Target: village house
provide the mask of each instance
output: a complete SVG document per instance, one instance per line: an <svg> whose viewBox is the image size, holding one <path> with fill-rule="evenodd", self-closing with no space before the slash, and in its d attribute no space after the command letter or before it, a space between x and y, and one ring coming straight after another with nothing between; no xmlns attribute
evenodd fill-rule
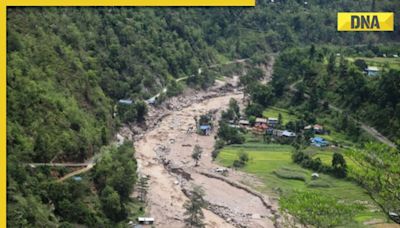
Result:
<svg viewBox="0 0 400 228"><path fill-rule="evenodd" d="M365 73L366 72L368 76L378 76L379 74L379 69L377 67L373 66L369 66L365 69Z"/></svg>
<svg viewBox="0 0 400 228"><path fill-rule="evenodd" d="M268 121L267 122L268 126L275 127L278 123L278 118L270 117L268 117Z"/></svg>
<svg viewBox="0 0 400 228"><path fill-rule="evenodd" d="M319 125L320 124L315 124L313 127L315 133L318 134L324 134L324 130L323 126Z"/></svg>
<svg viewBox="0 0 400 228"><path fill-rule="evenodd" d="M255 123L258 124L267 124L267 119L265 118L256 118Z"/></svg>
<svg viewBox="0 0 400 228"><path fill-rule="evenodd" d="M315 137L310 139L312 145L316 146L317 147L325 147L329 145L329 144L330 143L323 138L319 137Z"/></svg>
<svg viewBox="0 0 400 228"><path fill-rule="evenodd" d="M229 124L228 126L232 128L240 128L240 126L235 124Z"/></svg>
<svg viewBox="0 0 400 228"><path fill-rule="evenodd" d="M296 133L289 131L285 130L282 132L282 136L285 137L290 137L288 138L296 137Z"/></svg>
<svg viewBox="0 0 400 228"><path fill-rule="evenodd" d="M120 99L118 102L121 104L130 105L134 102L130 99Z"/></svg>
<svg viewBox="0 0 400 228"><path fill-rule="evenodd" d="M286 130L270 129L267 130L267 134L268 134L278 137L284 137L291 138L296 136L296 133Z"/></svg>
<svg viewBox="0 0 400 228"><path fill-rule="evenodd" d="M268 131L271 135L279 137L283 136L282 135L283 130L282 132L282 130L272 129Z"/></svg>
<svg viewBox="0 0 400 228"><path fill-rule="evenodd" d="M313 130L315 134L324 134L325 132L323 126L318 124L314 124L316 125L308 125L303 128L306 130L311 130L311 129Z"/></svg>
<svg viewBox="0 0 400 228"><path fill-rule="evenodd" d="M264 130L268 128L267 121L267 119L263 118L256 118L255 125L253 126L257 129L259 129Z"/></svg>
<svg viewBox="0 0 400 228"><path fill-rule="evenodd" d="M239 125L242 127L248 127L250 124L248 120L239 120Z"/></svg>
<svg viewBox="0 0 400 228"><path fill-rule="evenodd" d="M313 129L313 125L308 125L304 127L304 130L308 130Z"/></svg>
<svg viewBox="0 0 400 228"><path fill-rule="evenodd" d="M211 131L211 126L209 125L200 125L199 130L200 128L201 133L204 135L210 135Z"/></svg>

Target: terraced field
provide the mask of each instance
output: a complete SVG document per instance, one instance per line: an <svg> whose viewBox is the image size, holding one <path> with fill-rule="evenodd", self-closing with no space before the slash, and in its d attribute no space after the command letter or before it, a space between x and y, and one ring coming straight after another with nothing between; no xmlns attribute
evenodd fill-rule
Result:
<svg viewBox="0 0 400 228"><path fill-rule="evenodd" d="M311 175L313 171L301 168L299 165L295 164L291 161L291 153L292 147L287 145L255 143L247 143L242 145L233 145L225 147L220 153L217 159L217 162L229 168L237 157L239 152L244 151L249 154L250 160L246 166L241 170L256 175L262 182L263 186L252 186L262 192L281 197L287 195L295 190L306 191L312 191L318 194L332 196L342 201L358 203L365 205L365 209L359 212L354 218L354 222L360 225L367 221L375 220L386 221L384 214L380 211L362 188L352 182L335 178L321 173L319 180L312 180ZM325 152L321 151L315 155L321 157L324 163L329 163L332 152ZM349 161L349 165L353 164ZM378 210L376 213L372 211Z"/></svg>
<svg viewBox="0 0 400 228"><path fill-rule="evenodd" d="M289 122L297 120L297 118L296 116L289 113L288 110L279 108L277 107L268 107L268 108L264 110L262 114L263 114L264 117L273 117L278 118L279 114L283 115L282 116L282 122L284 125Z"/></svg>

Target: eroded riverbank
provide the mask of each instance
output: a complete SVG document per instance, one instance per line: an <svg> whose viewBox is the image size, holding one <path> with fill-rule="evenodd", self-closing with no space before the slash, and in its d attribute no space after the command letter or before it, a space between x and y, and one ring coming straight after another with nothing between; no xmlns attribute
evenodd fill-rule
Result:
<svg viewBox="0 0 400 228"><path fill-rule="evenodd" d="M227 108L231 98L237 99L241 103L244 95L238 87L238 76L220 82L208 91L190 91L179 97L173 98L161 107L151 109L149 115L148 130L144 132L135 129L135 138L136 158L138 162L138 171L140 175L146 175L150 176L148 199L148 207L146 211L148 215L154 217L156 221L155 225L159 227L184 227L184 210L183 205L187 198L185 194L194 185L200 185L205 191L205 199L208 203L208 207L204 210L206 227L279 227L279 216L276 202L272 202L266 195L261 197L252 192L240 187L238 182L244 178L254 178L232 170L227 178L215 178L209 175L219 175L212 172L218 166L213 163L211 155L215 139L215 130L210 136L201 136L189 130L195 125L194 117L210 112L214 113L215 123L219 117L221 111ZM203 148L203 154L199 166L195 167L191 155L193 148L197 144Z"/></svg>

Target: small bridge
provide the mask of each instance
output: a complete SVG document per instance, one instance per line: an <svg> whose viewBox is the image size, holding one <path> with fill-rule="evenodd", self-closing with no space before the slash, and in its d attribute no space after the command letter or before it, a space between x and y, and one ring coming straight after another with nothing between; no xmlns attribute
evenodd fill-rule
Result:
<svg viewBox="0 0 400 228"><path fill-rule="evenodd" d="M26 164L32 167L48 166L51 167L84 167L90 165L88 164L92 164L90 162L86 163L28 163Z"/></svg>

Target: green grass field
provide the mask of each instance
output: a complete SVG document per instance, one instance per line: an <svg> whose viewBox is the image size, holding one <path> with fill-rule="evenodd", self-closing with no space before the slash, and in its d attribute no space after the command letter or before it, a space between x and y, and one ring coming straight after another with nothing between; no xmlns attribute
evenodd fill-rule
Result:
<svg viewBox="0 0 400 228"><path fill-rule="evenodd" d="M314 149L316 148L309 148L305 151L313 150L312 154L313 154L312 158L320 158L323 164L327 165L331 165L332 163L332 157L335 150L328 150L322 151L324 150L320 148ZM349 172L351 175L352 171L356 173L357 172L359 167L360 166L347 156L345 151L341 150L338 150L339 153L339 151L343 154L346 161L347 166L350 172Z"/></svg>
<svg viewBox="0 0 400 228"><path fill-rule="evenodd" d="M386 64L387 66L388 64L389 68L400 70L400 58L396 58L386 57L388 58L380 57L374 57L370 58L366 57L351 57L346 59L352 62L356 60L356 59L360 59L364 60L367 64L372 66L376 66L379 68L385 67Z"/></svg>
<svg viewBox="0 0 400 228"><path fill-rule="evenodd" d="M341 200L348 202L365 202L369 208L377 208L373 202L362 188L352 182L335 178L321 173L318 182L311 182L312 170L303 169L298 165L291 162L291 153L292 147L287 145L268 144L256 143L248 143L241 145L233 145L225 147L220 153L216 161L225 166L230 167L236 158L239 151L249 152L250 160L246 166L242 170L249 173L254 174L260 178L265 185L254 188L269 195L284 196L295 190L300 190L307 191L312 190L320 194L329 195ZM385 219L384 213L378 212L370 213L370 209L366 209L361 213L356 216L355 221L361 223L373 219ZM327 152L326 155L322 152L316 153L325 163L330 163L331 156L332 152ZM290 180L290 173L303 176L305 177L305 181L301 180L297 176ZM275 175L278 170L283 175ZM314 187L320 185L322 187Z"/></svg>
<svg viewBox="0 0 400 228"><path fill-rule="evenodd" d="M297 118L296 116L289 113L286 109L282 109L277 107L269 107L263 111L263 116L266 117L273 117L278 118L279 113L281 113L282 117L282 121L283 125L284 125L290 121L294 121L298 119Z"/></svg>

